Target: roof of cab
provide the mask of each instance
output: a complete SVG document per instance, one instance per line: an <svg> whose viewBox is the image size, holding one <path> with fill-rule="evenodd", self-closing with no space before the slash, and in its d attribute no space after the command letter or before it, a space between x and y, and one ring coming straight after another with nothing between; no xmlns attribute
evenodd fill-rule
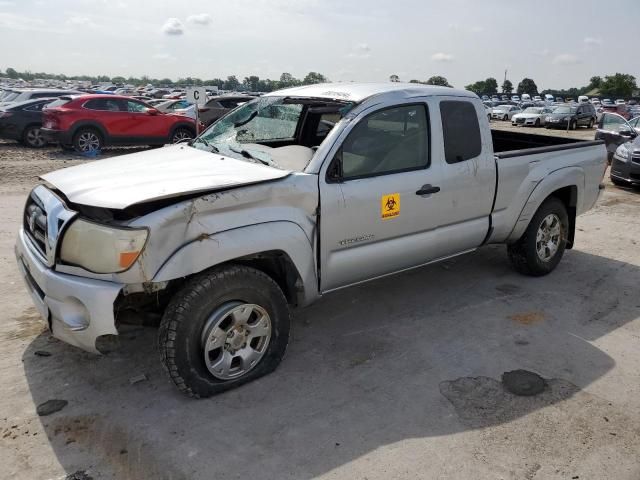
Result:
<svg viewBox="0 0 640 480"><path fill-rule="evenodd" d="M477 95L469 91L445 87L411 83L334 83L316 84L290 88L276 91L267 94L264 96L281 96L311 98L324 98L334 100L349 101L359 103L370 97L390 93L403 94L407 97L420 96L436 96L441 95L477 98Z"/></svg>

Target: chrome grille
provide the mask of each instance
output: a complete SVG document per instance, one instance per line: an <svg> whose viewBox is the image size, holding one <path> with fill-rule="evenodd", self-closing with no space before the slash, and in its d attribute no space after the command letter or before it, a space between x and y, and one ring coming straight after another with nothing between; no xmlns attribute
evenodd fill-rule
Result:
<svg viewBox="0 0 640 480"><path fill-rule="evenodd" d="M65 226L77 213L66 208L63 202L53 192L40 184L32 191L27 200L24 213L23 227L33 251L49 266L54 266L58 239Z"/></svg>
<svg viewBox="0 0 640 480"><path fill-rule="evenodd" d="M516 120L516 124L524 124L525 122L525 118L517 118Z"/></svg>

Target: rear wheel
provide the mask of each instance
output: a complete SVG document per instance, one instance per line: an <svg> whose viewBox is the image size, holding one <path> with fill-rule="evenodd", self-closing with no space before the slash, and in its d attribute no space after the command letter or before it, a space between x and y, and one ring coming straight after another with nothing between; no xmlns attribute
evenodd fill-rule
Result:
<svg viewBox="0 0 640 480"><path fill-rule="evenodd" d="M172 380L181 391L192 397L207 397L236 387L272 372L282 360L288 343L290 323L289 307L283 293L275 281L261 271L246 266L232 265L205 272L196 276L177 293L168 306L162 319L158 335L159 347L162 361Z"/></svg>
<svg viewBox="0 0 640 480"><path fill-rule="evenodd" d="M505 114L503 117L503 121L507 121L508 119L508 115Z"/></svg>
<svg viewBox="0 0 640 480"><path fill-rule="evenodd" d="M33 148L41 148L45 146L46 142L41 133L41 125L29 125L25 130L23 134L23 143L27 146Z"/></svg>
<svg viewBox="0 0 640 480"><path fill-rule="evenodd" d="M570 130L576 130L577 126L577 122L574 120L570 122Z"/></svg>
<svg viewBox="0 0 640 480"><path fill-rule="evenodd" d="M522 274L533 276L543 276L554 270L560 261L566 248L569 228L568 214L565 206L557 197L550 197L543 203L535 214L522 237L514 244L508 246L508 255L515 269Z"/></svg>
<svg viewBox="0 0 640 480"><path fill-rule="evenodd" d="M186 128L177 128L173 133L171 139L171 143L178 143L184 141L189 140L195 137L194 132Z"/></svg>
<svg viewBox="0 0 640 480"><path fill-rule="evenodd" d="M74 135L74 148L77 152L84 153L88 153L101 150L103 146L103 141L101 135L95 129L89 128L82 128Z"/></svg>

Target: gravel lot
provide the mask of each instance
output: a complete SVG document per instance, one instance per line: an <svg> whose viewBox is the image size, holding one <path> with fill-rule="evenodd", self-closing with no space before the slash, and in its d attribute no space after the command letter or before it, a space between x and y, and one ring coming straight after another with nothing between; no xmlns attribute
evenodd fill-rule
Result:
<svg viewBox="0 0 640 480"><path fill-rule="evenodd" d="M17 274L12 247L26 194L41 173L91 160L51 148L36 151L0 142L0 267L5 274L0 279L0 369L5 387L0 398L0 477L15 479L57 479L81 471L75 478L112 479L302 479L311 478L334 479L634 479L640 479L640 315L639 192L609 185L597 208L578 219L576 244L552 275L542 278L521 277L510 269L503 246L491 246L453 260L335 293L311 307L295 313L290 351L277 372L239 389L208 400L194 401L181 396L163 375L155 348L155 330L130 326L117 351L104 357L89 355L48 336ZM548 380L543 394L519 398L502 389L501 373L521 368L537 372ZM39 418L35 406L54 398L69 402L60 412ZM569 134L592 140L594 132L581 129ZM134 150L114 149L100 157ZM493 122L501 128L512 129L509 123ZM561 133L541 129L538 134Z"/></svg>

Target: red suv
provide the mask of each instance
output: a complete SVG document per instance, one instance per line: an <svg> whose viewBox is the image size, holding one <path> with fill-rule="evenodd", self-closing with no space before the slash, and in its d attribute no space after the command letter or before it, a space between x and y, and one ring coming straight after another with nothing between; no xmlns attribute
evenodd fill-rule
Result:
<svg viewBox="0 0 640 480"><path fill-rule="evenodd" d="M64 96L49 104L43 111L43 127L40 132L48 140L59 143L65 148L73 148L80 152L87 152L114 145L162 145L168 143L175 143L195 136L196 132L195 122L190 118L182 115L166 114L143 102L129 97L113 95L82 95L80 96Z"/></svg>

